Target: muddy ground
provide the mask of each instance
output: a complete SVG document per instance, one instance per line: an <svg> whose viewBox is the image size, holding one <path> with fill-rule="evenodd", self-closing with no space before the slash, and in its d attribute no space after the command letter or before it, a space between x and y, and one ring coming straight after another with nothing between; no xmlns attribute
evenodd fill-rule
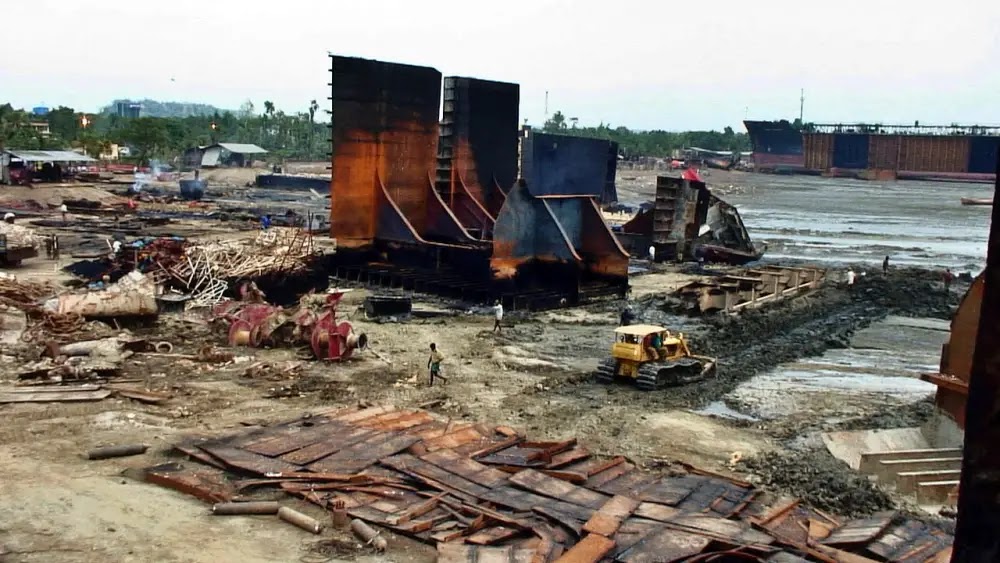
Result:
<svg viewBox="0 0 1000 563"><path fill-rule="evenodd" d="M531 315L510 311L501 334L493 334L489 313L461 304L426 298L425 303L448 312L443 316L387 322L366 321L358 309L366 291L350 292L341 311L369 337L370 349L342 364L319 364L299 350L238 350L232 363L205 363L187 358L207 344L223 345L224 337L198 315L162 316L155 326L132 328L137 335L174 344L173 356L135 355L119 377L173 397L159 407L117 398L85 404L0 405L0 551L2 561L212 561L433 560L433 549L396 537L387 556L371 556L338 530L316 538L266 517L212 517L203 502L129 478L126 471L175 459L169 444L191 433L214 434L252 424L266 424L323 408L362 402L426 408L444 418L511 425L540 438L577 437L594 452L625 455L646 465L676 459L721 472L752 475L762 486L802 496L838 513L865 513L899 501L877 489L853 485L848 468L814 448L820 430L892 427L921 421L928 412L925 401L891 394L858 394L846 407L840 399L790 414L762 416L764 402L740 394L741 386L786 365L851 346L858 332L890 316L948 319L963 290L959 285L944 293L934 270L895 270L888 278L867 275L852 292L840 286L834 272L822 289L742 316L684 317L664 294L693 277L682 269L661 268L634 279L633 306L641 320L663 324L689 335L694 351L719 357L716 378L684 387L646 394L626 384L598 385L590 372L607 353L623 302L612 301ZM81 454L96 445L142 443L152 446L144 456L85 462ZM428 386L426 376L427 349L432 341L441 347L448 384ZM822 458L822 473L787 463L807 451ZM744 418L711 415L712 404L721 404ZM12 370L0 374L0 386L14 383ZM24 360L12 355L1 358L11 369ZM53 266L29 266L41 277ZM734 457L757 461L730 465ZM299 506L319 517L315 506Z"/></svg>

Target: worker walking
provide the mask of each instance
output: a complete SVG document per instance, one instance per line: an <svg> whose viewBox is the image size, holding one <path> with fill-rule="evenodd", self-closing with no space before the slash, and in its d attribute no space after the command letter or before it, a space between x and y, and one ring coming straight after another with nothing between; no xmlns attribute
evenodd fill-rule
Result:
<svg viewBox="0 0 1000 563"><path fill-rule="evenodd" d="M856 274L853 270L853 268L849 268L847 274L847 286L849 290L853 290L854 285L856 280Z"/></svg>
<svg viewBox="0 0 1000 563"><path fill-rule="evenodd" d="M883 273L884 277L888 275L889 267L889 256L885 256L885 257L882 264Z"/></svg>
<svg viewBox="0 0 1000 563"><path fill-rule="evenodd" d="M620 326L627 326L632 325L635 319L635 315L629 305L626 305L622 311L620 315Z"/></svg>
<svg viewBox="0 0 1000 563"><path fill-rule="evenodd" d="M654 263L655 261L655 255L656 251L655 246L651 245L648 250L650 264Z"/></svg>
<svg viewBox="0 0 1000 563"><path fill-rule="evenodd" d="M950 270L950 268L946 268L945 272L942 274L942 278L944 286L946 292L950 291L950 286L955 276Z"/></svg>
<svg viewBox="0 0 1000 563"><path fill-rule="evenodd" d="M59 208L62 218L62 222L65 224L67 220L67 216L68 210L66 203L62 203Z"/></svg>
<svg viewBox="0 0 1000 563"><path fill-rule="evenodd" d="M428 365L430 377L430 386L433 386L435 379L441 379L447 384L447 378L440 375L440 365L444 358L440 351L437 348L435 343L430 344L430 345L430 356L428 361Z"/></svg>
<svg viewBox="0 0 1000 563"><path fill-rule="evenodd" d="M495 319L493 331L497 333L502 331L501 327L501 323L504 314L504 310L502 304L500 300L496 300L493 307Z"/></svg>

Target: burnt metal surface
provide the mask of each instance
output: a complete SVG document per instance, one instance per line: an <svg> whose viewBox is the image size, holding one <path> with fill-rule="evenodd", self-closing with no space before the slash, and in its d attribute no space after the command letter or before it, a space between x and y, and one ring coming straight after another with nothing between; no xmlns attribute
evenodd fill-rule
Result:
<svg viewBox="0 0 1000 563"><path fill-rule="evenodd" d="M441 73L431 68L331 55L332 123L331 234L341 246L358 246L369 244L379 235L380 183L401 214L418 234L423 232L427 214L427 183L436 166Z"/></svg>
<svg viewBox="0 0 1000 563"><path fill-rule="evenodd" d="M690 283L678 289L675 293L682 301L690 314L700 314L721 311L734 312L767 304L792 296L798 295L819 287L825 276L825 270L810 268L798 268L769 266L739 273Z"/></svg>
<svg viewBox="0 0 1000 563"><path fill-rule="evenodd" d="M520 181L511 191L498 217L494 237L494 250L491 262L495 278L512 279L527 267L538 263L563 266L572 271L619 282L624 286L627 282L628 255L608 228L593 198L589 196L553 198L532 197L529 186Z"/></svg>
<svg viewBox="0 0 1000 563"><path fill-rule="evenodd" d="M1000 394L1000 284L1000 204L994 196L991 228L988 243L986 268L983 274L984 289L969 384L969 392L965 424L965 445L958 506L958 518L953 561L974 563L1000 560L1000 496ZM1000 164L995 190L1000 193Z"/></svg>
<svg viewBox="0 0 1000 563"><path fill-rule="evenodd" d="M476 201L494 218L504 200L501 190L509 190L517 178L518 167L519 117L519 85L465 77L445 77L444 82L444 98L439 149L438 183L447 182L449 189L440 191L458 215L464 219L468 213L470 220L481 219ZM468 227L473 225L463 222Z"/></svg>
<svg viewBox="0 0 1000 563"><path fill-rule="evenodd" d="M522 139L521 156L521 177L526 180L531 196L574 196L587 195L597 198L602 205L618 200L614 182L617 165L617 143L605 140L536 132L526 128Z"/></svg>
<svg viewBox="0 0 1000 563"><path fill-rule="evenodd" d="M640 469L620 458L608 460L591 455L572 439L559 442L534 442L510 428L439 420L425 411L406 411L389 406L333 410L212 440L186 443L185 453L195 449L233 469L228 474L213 468L161 466L148 470L156 482L213 503L232 500L232 475L249 471L260 476L235 482L242 494L251 488L270 498L280 490L328 510L337 511L437 546L453 562L469 556L514 561L598 561L610 553L618 561L657 561L740 550L758 560L783 553L815 561L861 561L858 556L876 552L885 561L939 561L948 554L951 537L941 529L900 515L881 515L878 520L841 521L808 508L796 500L786 502L769 496L749 483L686 466L659 472ZM288 466L287 460L310 461L310 471ZM487 551L477 545L513 551Z"/></svg>

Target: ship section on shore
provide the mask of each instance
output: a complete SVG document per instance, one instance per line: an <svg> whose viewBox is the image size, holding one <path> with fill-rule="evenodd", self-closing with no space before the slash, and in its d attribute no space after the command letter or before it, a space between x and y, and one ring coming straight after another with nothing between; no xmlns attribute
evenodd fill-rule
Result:
<svg viewBox="0 0 1000 563"><path fill-rule="evenodd" d="M839 124L810 124L805 131L796 130L789 121L744 121L753 145L753 159L755 170L763 172L820 174L835 177L853 177L872 180L913 179L993 182L996 178L997 156L1000 145L1000 127L843 125Z"/></svg>

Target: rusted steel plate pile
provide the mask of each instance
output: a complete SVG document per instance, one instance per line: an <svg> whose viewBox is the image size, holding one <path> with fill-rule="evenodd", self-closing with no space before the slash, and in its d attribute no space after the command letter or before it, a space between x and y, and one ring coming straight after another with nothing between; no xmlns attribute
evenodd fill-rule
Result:
<svg viewBox="0 0 1000 563"><path fill-rule="evenodd" d="M252 500L251 493L261 487L276 487L328 509L345 507L349 515L438 546L439 561L535 561L597 562L694 561L720 552L741 560L778 561L947 561L953 538L922 523L883 513L867 519L844 522L791 500L770 498L747 483L691 468L663 473L641 470L622 457L598 458L572 440L561 442L532 442L512 429L441 421L426 412L373 407L330 412L220 438L198 438L176 445L179 450L204 464L167 464L147 469L147 479L211 502Z"/></svg>

